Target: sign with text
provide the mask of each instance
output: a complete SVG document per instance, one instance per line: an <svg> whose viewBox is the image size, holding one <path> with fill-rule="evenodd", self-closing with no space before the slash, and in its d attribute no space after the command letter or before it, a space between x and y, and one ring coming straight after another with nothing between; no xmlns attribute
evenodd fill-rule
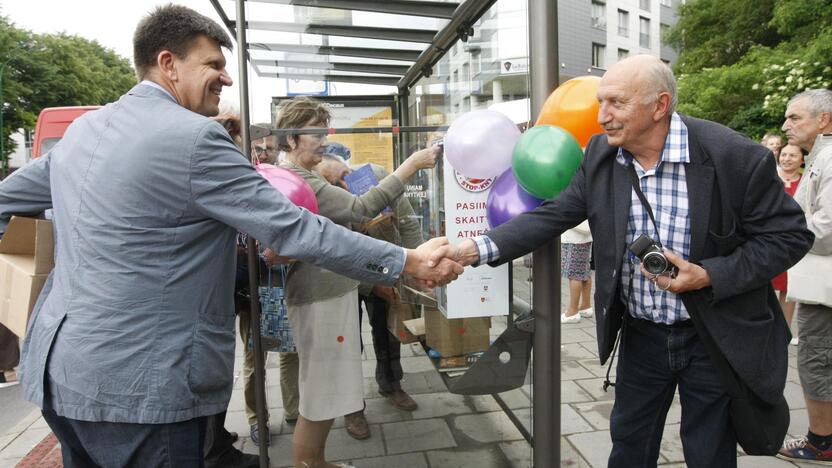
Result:
<svg viewBox="0 0 832 468"><path fill-rule="evenodd" d="M447 318L461 318L506 315L509 310L509 263L495 268L485 265L474 268L468 266L462 275L455 281L444 287L437 295L440 309ZM486 214L486 200L496 178L482 179L473 179L467 178L456 172L447 161L443 159L445 223L445 234L451 243L455 243L484 234L488 229Z"/></svg>

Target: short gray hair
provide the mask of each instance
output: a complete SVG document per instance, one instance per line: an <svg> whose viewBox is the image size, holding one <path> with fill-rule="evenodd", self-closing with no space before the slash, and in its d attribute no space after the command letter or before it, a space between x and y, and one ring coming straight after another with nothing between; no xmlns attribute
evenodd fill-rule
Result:
<svg viewBox="0 0 832 468"><path fill-rule="evenodd" d="M832 114L832 90L821 88L819 89L815 89L807 90L798 94L791 98L787 104L787 108L797 101L804 98L808 98L806 110L814 117L824 113Z"/></svg>
<svg viewBox="0 0 832 468"><path fill-rule="evenodd" d="M657 91L657 95L666 91L671 97L671 102L668 111L668 115L672 114L675 110L678 104L677 85L675 77L670 67L665 63L657 59L656 61L646 67L643 71L646 83L653 90Z"/></svg>

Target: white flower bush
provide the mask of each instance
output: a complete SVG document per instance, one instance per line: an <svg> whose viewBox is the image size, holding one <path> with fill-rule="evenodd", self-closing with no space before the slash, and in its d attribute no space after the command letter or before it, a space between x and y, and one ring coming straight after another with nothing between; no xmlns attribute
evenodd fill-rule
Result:
<svg viewBox="0 0 832 468"><path fill-rule="evenodd" d="M809 62L797 59L793 59L781 64L774 63L763 68L762 81L752 85L753 90L760 90L765 93L763 107L767 113L773 116L782 116L788 101L794 95L809 89L828 88L832 79L832 68L817 61Z"/></svg>

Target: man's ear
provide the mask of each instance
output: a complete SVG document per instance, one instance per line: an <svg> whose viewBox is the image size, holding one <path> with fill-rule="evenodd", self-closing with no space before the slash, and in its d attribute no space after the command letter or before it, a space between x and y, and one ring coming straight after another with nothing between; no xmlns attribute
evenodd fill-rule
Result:
<svg viewBox="0 0 832 468"><path fill-rule="evenodd" d="M655 105L656 106L654 115L658 121L668 116L669 111L672 100L671 93L663 92L658 95L656 100Z"/></svg>
<svg viewBox="0 0 832 468"><path fill-rule="evenodd" d="M826 132L832 125L832 113L826 112L821 112L818 120L820 130Z"/></svg>
<svg viewBox="0 0 832 468"><path fill-rule="evenodd" d="M172 81L178 80L175 56L170 50L162 50L157 56L157 65L160 72L167 78Z"/></svg>

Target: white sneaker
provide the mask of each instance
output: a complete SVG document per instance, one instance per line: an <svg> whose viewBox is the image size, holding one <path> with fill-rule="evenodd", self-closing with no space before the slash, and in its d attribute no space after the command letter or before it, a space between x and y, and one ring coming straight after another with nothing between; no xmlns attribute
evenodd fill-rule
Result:
<svg viewBox="0 0 832 468"><path fill-rule="evenodd" d="M565 312L561 314L561 323L564 324L575 323L579 323L581 320L581 314L579 313L575 313L577 314L571 316L567 316Z"/></svg>
<svg viewBox="0 0 832 468"><path fill-rule="evenodd" d="M799 342L799 341L798 337L793 337L790 342L789 344L792 346L797 346Z"/></svg>
<svg viewBox="0 0 832 468"><path fill-rule="evenodd" d="M594 311L592 307L584 309L580 310L579 311L579 315L585 318L589 318L593 317L594 313Z"/></svg>

